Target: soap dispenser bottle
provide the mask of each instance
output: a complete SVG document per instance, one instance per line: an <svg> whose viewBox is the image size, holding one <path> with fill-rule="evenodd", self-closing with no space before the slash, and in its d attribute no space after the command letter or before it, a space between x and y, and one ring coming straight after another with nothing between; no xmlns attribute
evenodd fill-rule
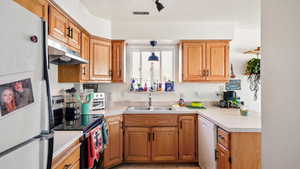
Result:
<svg viewBox="0 0 300 169"><path fill-rule="evenodd" d="M185 104L184 105L185 102L183 98L183 95L181 94L179 99L178 102L179 107L180 106L184 106Z"/></svg>

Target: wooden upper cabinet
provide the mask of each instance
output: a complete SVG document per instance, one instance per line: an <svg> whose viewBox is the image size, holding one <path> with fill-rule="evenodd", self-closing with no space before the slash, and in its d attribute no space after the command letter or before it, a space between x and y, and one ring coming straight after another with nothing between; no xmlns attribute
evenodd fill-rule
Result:
<svg viewBox="0 0 300 169"><path fill-rule="evenodd" d="M212 81L225 81L229 79L229 43L226 41L219 41L221 42L215 41L217 42L207 42L207 51L206 55L207 61L206 59L207 65L208 74L207 76L207 80Z"/></svg>
<svg viewBox="0 0 300 169"><path fill-rule="evenodd" d="M48 1L46 0L13 0L18 3L22 6L38 16L46 20L48 19Z"/></svg>
<svg viewBox="0 0 300 169"><path fill-rule="evenodd" d="M105 168L116 165L122 163L123 159L123 121L122 116L117 116L115 117L109 117L107 120L109 128L110 137L109 138L109 142L104 154L104 164Z"/></svg>
<svg viewBox="0 0 300 169"><path fill-rule="evenodd" d="M183 43L183 80L186 81L202 81L206 80L205 73L204 75L205 67L205 61L206 47L206 43L202 42L198 42L200 43Z"/></svg>
<svg viewBox="0 0 300 169"><path fill-rule="evenodd" d="M176 127L155 127L153 128L152 129L152 161L174 161L178 159L178 128Z"/></svg>
<svg viewBox="0 0 300 169"><path fill-rule="evenodd" d="M87 82L90 80L89 67L89 63L87 64L80 64L72 65L74 64L59 65L58 68L58 81L61 82L69 82L67 83L74 82ZM89 46L90 40L89 35L86 33L82 32L82 34L80 37L82 38L80 42L81 42L81 51L80 53L82 58L87 59L85 60L89 61L90 44Z"/></svg>
<svg viewBox="0 0 300 169"><path fill-rule="evenodd" d="M68 45L76 50L79 50L81 45L80 42L81 44L81 31L76 25L71 22L68 22L68 28L67 28L69 31L68 41Z"/></svg>
<svg viewBox="0 0 300 169"><path fill-rule="evenodd" d="M112 81L115 82L123 82L124 78L124 65L123 67L124 61L124 49L125 41L123 40L112 40Z"/></svg>
<svg viewBox="0 0 300 169"><path fill-rule="evenodd" d="M124 147L125 153L125 161L131 161L133 162L138 161L142 161L146 162L151 160L151 128L137 127L126 127L125 130L125 149Z"/></svg>
<svg viewBox="0 0 300 169"><path fill-rule="evenodd" d="M88 34L82 32L81 39L81 54L82 58L83 58L89 61L90 59L90 40L89 35L86 35ZM81 67L80 76L81 74L81 80L85 81L89 81L90 79L89 67L89 63L87 64L82 64Z"/></svg>
<svg viewBox="0 0 300 169"><path fill-rule="evenodd" d="M93 37L90 42L90 79L96 81L111 81L112 68L111 49L111 42L108 40Z"/></svg>
<svg viewBox="0 0 300 169"><path fill-rule="evenodd" d="M221 145L219 143L217 146L217 169L231 169L230 164L230 154L229 150L228 150Z"/></svg>
<svg viewBox="0 0 300 169"><path fill-rule="evenodd" d="M189 40L187 41L182 41L183 57L182 64L183 62L183 76L182 78L184 82L195 82L210 81L225 82L229 80L229 40Z"/></svg>
<svg viewBox="0 0 300 169"><path fill-rule="evenodd" d="M81 43L81 31L79 27L68 18L64 15L64 13L60 11L56 8L54 6L50 6L49 9L49 35L57 40L61 41L72 49L78 52L80 51Z"/></svg>
<svg viewBox="0 0 300 169"><path fill-rule="evenodd" d="M192 161L196 160L197 147L196 146L196 117L194 116L179 116L179 160L188 161Z"/></svg>
<svg viewBox="0 0 300 169"><path fill-rule="evenodd" d="M49 35L54 38L63 42L66 43L68 42L68 38L67 34L69 33L67 29L68 27L68 21L66 17L60 12L56 9L54 7L50 6L49 11Z"/></svg>

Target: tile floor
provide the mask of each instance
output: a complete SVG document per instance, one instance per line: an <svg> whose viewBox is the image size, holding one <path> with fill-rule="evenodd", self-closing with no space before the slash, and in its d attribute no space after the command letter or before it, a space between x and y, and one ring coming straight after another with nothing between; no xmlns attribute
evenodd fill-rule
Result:
<svg viewBox="0 0 300 169"><path fill-rule="evenodd" d="M200 167L198 165L194 164L122 164L122 165L112 168L115 169L200 169Z"/></svg>

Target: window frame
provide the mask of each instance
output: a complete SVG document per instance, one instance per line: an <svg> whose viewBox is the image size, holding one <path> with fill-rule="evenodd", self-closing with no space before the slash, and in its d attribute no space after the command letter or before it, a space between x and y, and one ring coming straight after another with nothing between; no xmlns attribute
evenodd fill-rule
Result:
<svg viewBox="0 0 300 169"><path fill-rule="evenodd" d="M127 50L126 55L128 56L126 61L127 67L126 75L127 79L126 81L130 83L132 76L132 68L133 60L132 53L135 52L139 52L140 54L140 58L142 58L142 52L160 52L160 57L162 52L163 51L170 51L173 53L172 58L172 80L175 81L176 81L176 68L175 70L176 64L176 57L177 45L158 45L154 48L146 44L132 44L134 45L128 44L127 47L126 52ZM163 81L162 72L162 63L160 59L160 80ZM140 68L141 70L142 63L142 59L140 59ZM142 79L142 71L140 74L139 81Z"/></svg>

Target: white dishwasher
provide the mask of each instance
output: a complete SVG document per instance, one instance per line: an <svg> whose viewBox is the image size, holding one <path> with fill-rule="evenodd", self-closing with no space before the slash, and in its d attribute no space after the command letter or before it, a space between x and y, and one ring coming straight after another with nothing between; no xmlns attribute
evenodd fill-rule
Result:
<svg viewBox="0 0 300 169"><path fill-rule="evenodd" d="M217 165L216 161L215 160L216 138L216 127L213 123L199 115L198 116L198 150L199 164L201 168L202 169L216 169Z"/></svg>

